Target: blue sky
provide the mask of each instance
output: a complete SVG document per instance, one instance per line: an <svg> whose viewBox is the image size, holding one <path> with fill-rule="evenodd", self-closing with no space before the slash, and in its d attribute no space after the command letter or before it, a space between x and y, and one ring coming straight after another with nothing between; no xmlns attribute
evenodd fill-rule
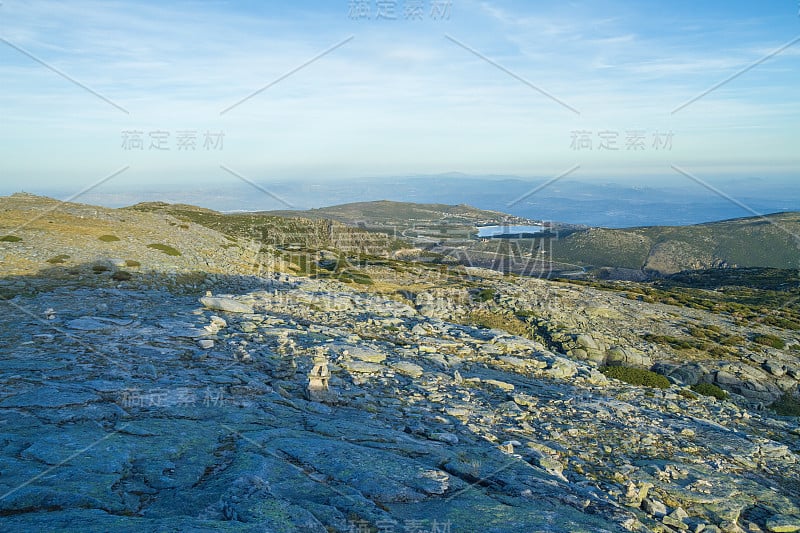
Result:
<svg viewBox="0 0 800 533"><path fill-rule="evenodd" d="M353 2L165 2L4 0L0 9L0 192L80 189L127 167L103 187L184 186L237 179L220 166L260 183L286 179L314 182L370 176L418 175L451 172L551 177L579 165L573 176L588 179L623 179L659 184L684 179L669 167L674 164L707 180L729 176L796 177L800 166L797 131L800 120L800 41L765 60L766 56L800 36L797 1L620 2L601 0L568 2L428 0L410 17L413 0ZM142 131L143 151L124 146L126 131ZM742 73L679 111L672 111L708 89ZM161 150L151 149L151 131L166 134ZM178 150L194 134L195 150ZM223 113L238 101L267 86L262 92ZM605 139L618 149L598 148Z"/></svg>

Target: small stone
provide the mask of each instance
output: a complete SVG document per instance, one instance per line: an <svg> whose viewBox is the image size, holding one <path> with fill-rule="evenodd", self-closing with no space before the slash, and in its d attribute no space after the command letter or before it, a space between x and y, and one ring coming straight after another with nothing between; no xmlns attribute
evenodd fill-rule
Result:
<svg viewBox="0 0 800 533"><path fill-rule="evenodd" d="M458 444L459 440L457 436L451 433L445 432L436 432L430 434L429 437L432 441L433 440L446 443L452 445Z"/></svg>
<svg viewBox="0 0 800 533"><path fill-rule="evenodd" d="M661 518L665 517L667 513L667 509L664 503L657 500L645 499L642 504L642 509L649 514L657 518Z"/></svg>
<svg viewBox="0 0 800 533"><path fill-rule="evenodd" d="M211 324L215 326L219 329L226 328L228 324L226 320L218 316L214 315L213 314L210 318L210 320Z"/></svg>
<svg viewBox="0 0 800 533"><path fill-rule="evenodd" d="M564 465L558 460L549 456L543 456L538 459L538 465L543 469L554 476L563 478L563 473Z"/></svg>
<svg viewBox="0 0 800 533"><path fill-rule="evenodd" d="M497 380L491 379L487 379L482 382L492 385L505 391L510 392L514 390L514 385L509 383Z"/></svg>
<svg viewBox="0 0 800 533"><path fill-rule="evenodd" d="M574 376L577 372L577 365L573 362L567 359L559 357L553 362L551 367L545 371L545 374L556 379L565 379Z"/></svg>
<svg viewBox="0 0 800 533"><path fill-rule="evenodd" d="M688 530L688 525L681 521L670 516L666 516L662 518L662 523L671 527L683 530Z"/></svg>
<svg viewBox="0 0 800 533"><path fill-rule="evenodd" d="M392 368L399 373L406 375L413 378L418 378L422 376L425 370L420 366L413 363L407 362L399 362L391 365Z"/></svg>
<svg viewBox="0 0 800 533"><path fill-rule="evenodd" d="M346 350L348 356L361 361L371 363L381 363L386 359L387 355L374 349L359 347L352 347Z"/></svg>
<svg viewBox="0 0 800 533"><path fill-rule="evenodd" d="M226 312L235 313L252 314L254 311L252 307L231 298L217 297L204 297L199 300L206 308Z"/></svg>
<svg viewBox="0 0 800 533"><path fill-rule="evenodd" d="M215 344L214 340L210 339L202 339L197 341L198 346L203 349L209 349L213 348Z"/></svg>
<svg viewBox="0 0 800 533"><path fill-rule="evenodd" d="M725 521L720 524L719 528L722 532L727 533L744 533L744 530L734 521Z"/></svg>
<svg viewBox="0 0 800 533"><path fill-rule="evenodd" d="M242 322L239 326L242 332L247 333L252 333L256 331L258 326L254 323L249 321L244 321L246 322Z"/></svg>
<svg viewBox="0 0 800 533"><path fill-rule="evenodd" d="M669 516L670 516L679 520L683 520L689 517L688 513L681 507L677 507Z"/></svg>
<svg viewBox="0 0 800 533"><path fill-rule="evenodd" d="M684 523L684 519L688 518L688 515L682 507L677 507L673 512L666 516L662 518L662 522L666 525L677 528L683 530L689 529L688 525Z"/></svg>

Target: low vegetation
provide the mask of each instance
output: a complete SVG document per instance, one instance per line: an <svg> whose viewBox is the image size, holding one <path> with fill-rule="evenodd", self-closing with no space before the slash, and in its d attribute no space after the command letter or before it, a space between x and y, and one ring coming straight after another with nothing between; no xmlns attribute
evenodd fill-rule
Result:
<svg viewBox="0 0 800 533"><path fill-rule="evenodd" d="M726 336L727 341L720 338L708 340L703 340L691 337L678 337L667 335L660 335L648 333L643 336L644 340L652 343L671 347L678 350L695 350L702 353L717 357L722 357L731 354L729 347L736 344L735 340L740 339L743 343L745 338L730 336Z"/></svg>
<svg viewBox="0 0 800 533"><path fill-rule="evenodd" d="M14 243L21 242L23 239L17 236L11 235L6 235L1 237L0 238L0 242L5 242Z"/></svg>
<svg viewBox="0 0 800 533"><path fill-rule="evenodd" d="M475 299L480 302L485 302L490 301L494 299L496 293L494 289L488 288L483 288L478 291L475 296Z"/></svg>
<svg viewBox="0 0 800 533"><path fill-rule="evenodd" d="M100 241L108 243L113 242L117 242L121 240L120 238L114 235L103 235L99 237Z"/></svg>
<svg viewBox="0 0 800 533"><path fill-rule="evenodd" d="M665 376L651 371L639 368L620 366L606 366L601 368L601 372L608 377L620 380L633 385L657 388L669 388L671 384Z"/></svg>
<svg viewBox="0 0 800 533"><path fill-rule="evenodd" d="M704 383L698 383L692 386L691 389L693 391L704 396L713 397L719 400L725 400L728 396L727 392L722 389L714 384L708 383L702 382Z"/></svg>
<svg viewBox="0 0 800 533"><path fill-rule="evenodd" d="M791 416L800 417L800 401L791 394L789 393L785 393L782 397L771 405L769 407L779 415L784 416Z"/></svg>
<svg viewBox="0 0 800 533"><path fill-rule="evenodd" d="M770 347L778 349L783 349L786 345L784 340L777 336L770 334L758 334L753 337L753 341L759 344Z"/></svg>
<svg viewBox="0 0 800 533"><path fill-rule="evenodd" d="M148 248L154 249L162 252L169 256L173 256L177 257L182 255L180 251L168 245L155 243L153 244L149 244Z"/></svg>
<svg viewBox="0 0 800 533"><path fill-rule="evenodd" d="M682 389L677 393L682 397L686 399L695 400L699 397L695 394L695 393L690 390L686 389Z"/></svg>
<svg viewBox="0 0 800 533"><path fill-rule="evenodd" d="M133 268L137 268L141 266L141 263L138 261L129 259L125 261L125 263L126 267Z"/></svg>
<svg viewBox="0 0 800 533"><path fill-rule="evenodd" d="M362 285L371 285L374 283L372 279L369 275L364 272L353 270L344 270L337 274L334 278L345 283L354 283Z"/></svg>
<svg viewBox="0 0 800 533"><path fill-rule="evenodd" d="M45 261L50 264L63 264L68 260L70 259L70 256L65 254L59 254Z"/></svg>
<svg viewBox="0 0 800 533"><path fill-rule="evenodd" d="M128 281L132 279L132 274L126 271L117 271L112 275L112 279L116 281Z"/></svg>
<svg viewBox="0 0 800 533"><path fill-rule="evenodd" d="M502 330L515 335L528 338L532 338L532 332L529 326L514 315L501 312L480 309L472 312L470 316L471 323L476 326L485 328Z"/></svg>

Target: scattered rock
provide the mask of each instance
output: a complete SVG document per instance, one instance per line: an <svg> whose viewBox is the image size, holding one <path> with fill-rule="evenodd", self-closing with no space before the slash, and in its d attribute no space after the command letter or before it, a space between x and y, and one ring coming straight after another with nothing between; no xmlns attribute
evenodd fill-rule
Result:
<svg viewBox="0 0 800 533"><path fill-rule="evenodd" d="M391 367L392 368L399 373L406 375L413 378L417 378L421 377L424 373L424 368L416 364L408 362L398 362L392 364Z"/></svg>
<svg viewBox="0 0 800 533"><path fill-rule="evenodd" d="M774 516L766 521L767 530L773 533L790 533L800 531L800 517Z"/></svg>
<svg viewBox="0 0 800 533"><path fill-rule="evenodd" d="M254 313L252 306L240 302L231 298L219 297L211 297L207 296L200 298L200 301L206 308L214 310L232 313L246 314L250 314Z"/></svg>

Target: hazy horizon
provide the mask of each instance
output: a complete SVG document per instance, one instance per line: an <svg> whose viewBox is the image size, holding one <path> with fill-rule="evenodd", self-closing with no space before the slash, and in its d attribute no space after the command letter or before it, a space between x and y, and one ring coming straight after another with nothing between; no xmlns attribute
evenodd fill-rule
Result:
<svg viewBox="0 0 800 533"><path fill-rule="evenodd" d="M800 29L796 3L660 2L543 2L444 0L417 2L345 2L245 3L46 1L11 1L0 4L0 111L5 126L0 134L0 170L6 188L84 190L96 183L99 190L114 185L131 189L214 181L222 187L246 180L264 185L284 180L339 181L360 176L430 175L456 171L471 175L504 174L553 178L564 175L601 182L605 175L653 186L757 175L769 180L797 176L798 162L794 129L800 118L797 96Z"/></svg>
<svg viewBox="0 0 800 533"><path fill-rule="evenodd" d="M222 187L212 182L195 184L191 188L167 183L157 186L129 188L112 183L78 194L68 189L0 188L0 193L26 192L109 207L126 207L140 202L155 201L190 204L225 212L299 210L325 207L347 203L385 200L422 203L467 204L483 209L494 210L533 219L595 226L618 227L653 225L682 225L761 215L784 211L800 211L800 183L792 180L778 181L752 177L735 180L713 179L699 183L674 183L661 186L642 186L637 181L607 180L584 181L569 176L559 180L513 176L475 176L447 173L442 175L377 177L318 182L311 180L283 180L270 183L231 182Z"/></svg>

